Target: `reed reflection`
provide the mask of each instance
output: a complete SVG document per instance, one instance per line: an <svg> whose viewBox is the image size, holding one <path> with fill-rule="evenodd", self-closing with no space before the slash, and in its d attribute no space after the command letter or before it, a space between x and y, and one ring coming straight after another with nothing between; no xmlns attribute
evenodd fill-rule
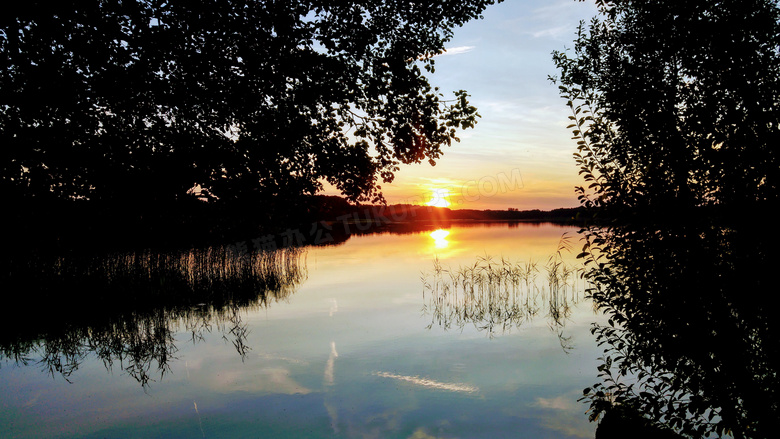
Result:
<svg viewBox="0 0 780 439"><path fill-rule="evenodd" d="M0 359L20 365L37 365L48 374L62 376L67 380L88 356L95 355L109 370L118 367L146 388L157 374L160 379L168 372L178 350L174 334L185 330L193 344L202 341L205 333L218 330L243 358L250 349L246 342L248 330L241 316L247 310L267 307L274 302L287 299L306 277L304 250L294 248L237 255L222 246L203 249L164 253L152 252L131 252L99 257L60 256L28 260L27 264L17 266L5 283L15 293L8 296L8 309L34 311L30 321L18 326L4 321L0 338Z"/></svg>
<svg viewBox="0 0 780 439"><path fill-rule="evenodd" d="M423 313L432 317L429 329L436 325L446 330L453 328L463 329L468 325L473 325L478 331L484 331L491 338L500 333L508 332L529 322L544 312L551 329L556 333L565 352L572 348L569 338L564 335L563 329L576 304L583 299L585 287L577 282L579 270L563 260L560 249L543 266L533 261L513 262L506 259L495 260L489 256L477 258L473 264L455 269L443 266L438 258L434 260L432 272L423 276Z"/></svg>

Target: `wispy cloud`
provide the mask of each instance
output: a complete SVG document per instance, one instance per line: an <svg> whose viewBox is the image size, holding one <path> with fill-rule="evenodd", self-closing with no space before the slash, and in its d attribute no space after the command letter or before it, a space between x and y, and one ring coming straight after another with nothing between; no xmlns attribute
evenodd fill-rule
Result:
<svg viewBox="0 0 780 439"><path fill-rule="evenodd" d="M456 55L466 53L471 51L476 47L474 46L456 46L458 47L446 48L445 47L445 51L437 55L438 56Z"/></svg>
<svg viewBox="0 0 780 439"><path fill-rule="evenodd" d="M422 54L417 57L417 60L424 60L442 56L463 54L472 50L476 47L474 46L459 46L451 48L445 48L442 52L436 53L432 53ZM410 59L406 61L411 61L414 59Z"/></svg>
<svg viewBox="0 0 780 439"><path fill-rule="evenodd" d="M558 40L559 39L569 38L572 39L574 38L574 32L570 26L562 25L539 30L531 33L534 38L550 38Z"/></svg>

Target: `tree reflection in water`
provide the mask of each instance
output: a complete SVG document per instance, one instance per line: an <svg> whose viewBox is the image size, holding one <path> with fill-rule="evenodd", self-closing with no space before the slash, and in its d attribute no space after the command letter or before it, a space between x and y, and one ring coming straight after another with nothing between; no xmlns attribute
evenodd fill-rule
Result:
<svg viewBox="0 0 780 439"><path fill-rule="evenodd" d="M242 359L249 350L246 341L248 330L241 317L242 311L266 307L274 302L287 299L306 277L304 250L297 248L240 254L223 247L212 247L204 249L162 253L148 251L117 254L100 257L57 256L25 259L25 263L9 266L10 275L5 280L7 309L30 313L28 320L20 324L4 321L0 338L0 359L19 364L38 364L47 373L68 379L89 355L95 355L110 370L117 366L146 388L156 372L161 379L168 371L177 351L174 334L182 330L190 334L193 343L202 340L205 333L216 329L233 344Z"/></svg>
<svg viewBox="0 0 780 439"><path fill-rule="evenodd" d="M769 293L776 291L773 253L777 251L778 237L767 222L731 221L728 226L710 221L688 221L669 224L648 224L587 230L588 245L587 275L596 286L590 291L596 305L609 315L609 324L592 328L600 343L606 347L599 373L601 382L585 390L584 399L591 403L592 420L615 405L630 407L656 421L692 437L730 433L735 437L770 437L776 433L780 417L778 369L780 353L774 304L770 304Z"/></svg>
<svg viewBox="0 0 780 439"><path fill-rule="evenodd" d="M434 260L434 270L430 273L423 275L424 297L423 313L432 317L429 329L436 325L446 330L455 327L462 330L468 325L473 325L478 331L485 331L492 339L497 333L509 332L536 318L542 311L549 320L550 328L557 334L563 349L567 352L572 348L569 337L564 336L563 329L572 312L572 308L584 297L584 285L578 285L580 271L562 260L561 252L569 247L565 236L561 241L558 252L543 265L531 261L512 262L505 259L495 260L489 256L480 257L471 265L455 269L443 267L438 259Z"/></svg>

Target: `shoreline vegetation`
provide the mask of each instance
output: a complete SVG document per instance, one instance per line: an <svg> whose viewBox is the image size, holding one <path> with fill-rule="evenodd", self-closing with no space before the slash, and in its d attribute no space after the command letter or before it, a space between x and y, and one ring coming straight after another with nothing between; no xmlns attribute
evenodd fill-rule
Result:
<svg viewBox="0 0 780 439"><path fill-rule="evenodd" d="M349 236L393 229L402 229L411 225L427 225L447 228L451 223L508 222L550 222L576 224L583 220L582 208L562 208L550 210L492 210L458 209L406 204L386 205L355 205L338 196L314 196L292 201L265 202L254 205L227 205L190 200L162 205L150 204L140 207L136 205L100 205L84 201L15 204L6 212L10 222L7 245L17 251L41 252L108 251L152 248L160 250L226 244L261 236L279 236L294 231L300 236L308 234L318 228L327 233L327 243L344 242ZM280 239L276 246L290 246ZM298 240L299 245L313 242Z"/></svg>

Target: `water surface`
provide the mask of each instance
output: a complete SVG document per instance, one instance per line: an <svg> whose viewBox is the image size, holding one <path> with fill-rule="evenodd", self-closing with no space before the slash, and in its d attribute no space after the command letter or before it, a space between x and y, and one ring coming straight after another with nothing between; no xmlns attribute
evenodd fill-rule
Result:
<svg viewBox="0 0 780 439"><path fill-rule="evenodd" d="M203 284L172 300L164 301L165 287L150 296L150 283L139 283L140 294L150 307L84 323L84 318L62 320L60 331L20 328L19 335L6 335L0 372L0 436L9 437L493 437L564 438L593 437L595 426L587 422L586 406L578 401L583 388L593 384L599 353L588 330L596 318L574 274L551 292L548 269L549 258L574 266L577 244L576 229L549 224L458 224L436 231L436 227L354 236L339 245L306 248L279 259L289 266L271 276L273 281ZM483 288L517 289L514 297L480 296L479 302L462 294L465 267L482 267L480 274L500 273L503 267L527 267L536 263L533 277L485 281ZM206 265L221 261L213 276L269 277L256 262L223 262L234 255L212 252L211 260L195 252L173 258L189 268L165 276L197 283L198 275L189 271L197 259ZM572 253L561 251L563 234L571 235ZM268 290L262 294L234 293L242 288ZM33 309L24 325L38 325Z"/></svg>

